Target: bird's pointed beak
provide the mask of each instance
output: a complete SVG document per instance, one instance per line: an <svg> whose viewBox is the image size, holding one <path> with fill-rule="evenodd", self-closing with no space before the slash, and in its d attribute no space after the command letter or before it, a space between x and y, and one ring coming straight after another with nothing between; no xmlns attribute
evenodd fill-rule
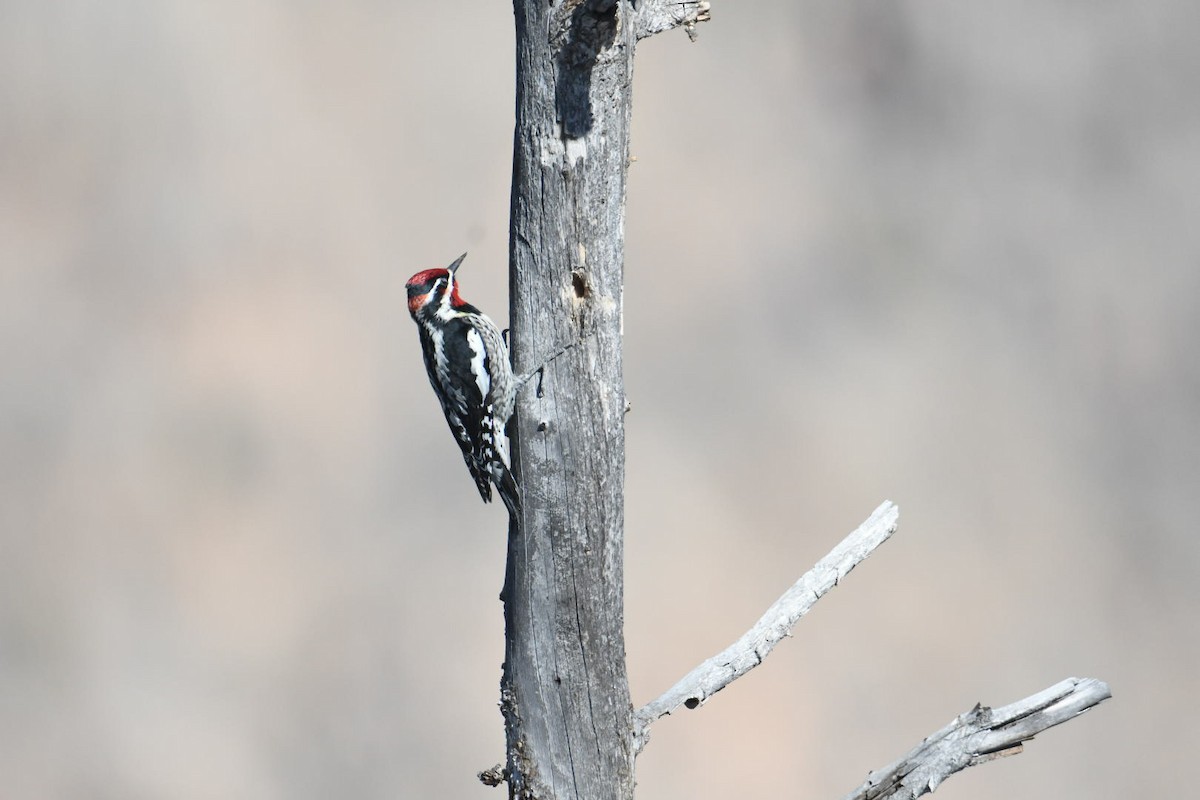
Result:
<svg viewBox="0 0 1200 800"><path fill-rule="evenodd" d="M468 253L464 253L457 258L454 262L447 267L447 269L452 275L456 273L457 270L466 257Z"/></svg>

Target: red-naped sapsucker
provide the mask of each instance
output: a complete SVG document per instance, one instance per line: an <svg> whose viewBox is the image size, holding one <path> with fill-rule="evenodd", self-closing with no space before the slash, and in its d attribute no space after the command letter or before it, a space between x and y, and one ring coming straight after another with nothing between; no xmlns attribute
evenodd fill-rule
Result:
<svg viewBox="0 0 1200 800"><path fill-rule="evenodd" d="M517 393L528 377L514 375L502 332L490 318L460 297L456 271L466 256L465 252L448 267L417 272L406 284L409 310L417 326L427 372L450 428L463 453L463 457L484 502L491 502L493 483L511 515L520 515L520 491L510 469L509 445L506 427L514 412Z"/></svg>

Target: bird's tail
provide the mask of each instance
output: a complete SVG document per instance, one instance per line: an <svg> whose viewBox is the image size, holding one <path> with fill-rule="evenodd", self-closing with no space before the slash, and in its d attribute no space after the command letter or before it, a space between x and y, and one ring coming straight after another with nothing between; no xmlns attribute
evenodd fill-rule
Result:
<svg viewBox="0 0 1200 800"><path fill-rule="evenodd" d="M499 495L506 506L512 518L519 519L521 511L521 497L520 488L508 466L500 466L498 473L493 475L494 481Z"/></svg>

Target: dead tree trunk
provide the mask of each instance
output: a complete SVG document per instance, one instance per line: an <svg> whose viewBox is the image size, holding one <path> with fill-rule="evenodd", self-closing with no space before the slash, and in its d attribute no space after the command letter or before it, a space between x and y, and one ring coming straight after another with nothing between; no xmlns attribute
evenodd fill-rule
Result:
<svg viewBox="0 0 1200 800"><path fill-rule="evenodd" d="M506 724L508 793L516 798L632 798L633 786L632 714L624 657L622 561L623 557L624 397L621 356L623 231L634 40L628 2L613 0L549 3L544 0L515 0L517 71L516 122L510 232L510 324L516 368L527 372L560 343L588 337L545 369L542 392L523 393L513 428L514 466L523 491L523 514L511 524L505 590L506 651L501 702Z"/></svg>
<svg viewBox="0 0 1200 800"><path fill-rule="evenodd" d="M527 373L563 343L581 342L548 365L539 390L521 393L511 431L515 472L522 487L523 507L510 524L507 568L503 593L507 645L500 693L508 746L505 768L480 775L488 784L508 780L510 798L628 800L633 796L634 759L655 719L680 707L693 708L759 663L809 607L895 530L895 508L887 504L788 593L736 644L688 674L678 685L634 714L629 695L623 634L623 563L624 397L621 338L625 196L634 47L639 39L682 25L691 35L696 23L708 19L708 3L659 0L514 0L516 27L516 121L510 231L510 316L512 349L516 370ZM869 786L873 797L888 797L906 788L882 778ZM1065 718L1057 713L1039 715L1024 737ZM1079 706L1087 709L1108 695L1101 683ZM971 750L962 765L979 757Z"/></svg>
<svg viewBox="0 0 1200 800"><path fill-rule="evenodd" d="M546 368L542 392L522 394L513 429L513 464L524 492L523 513L511 526L504 595L507 645L501 693L508 748L507 774L511 797L625 799L633 795L633 718L626 675L623 630L623 565L624 395L621 354L624 222L633 57L637 39L680 25L690 26L707 16L707 3L667 3L662 0L514 0L517 66L516 117L510 232L510 319L515 367L526 372L561 343L584 340Z"/></svg>

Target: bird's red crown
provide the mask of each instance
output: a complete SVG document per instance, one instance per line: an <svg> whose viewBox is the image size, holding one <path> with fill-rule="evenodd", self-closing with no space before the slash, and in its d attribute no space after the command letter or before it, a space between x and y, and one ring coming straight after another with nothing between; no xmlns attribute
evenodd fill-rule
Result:
<svg viewBox="0 0 1200 800"><path fill-rule="evenodd" d="M451 271L444 268L434 268L415 273L405 285L408 292L408 304L410 312L414 314L429 301L438 299L429 296L434 283L440 279L447 280L451 288L450 305L454 308L459 308L468 304L460 296L458 292L458 282Z"/></svg>

